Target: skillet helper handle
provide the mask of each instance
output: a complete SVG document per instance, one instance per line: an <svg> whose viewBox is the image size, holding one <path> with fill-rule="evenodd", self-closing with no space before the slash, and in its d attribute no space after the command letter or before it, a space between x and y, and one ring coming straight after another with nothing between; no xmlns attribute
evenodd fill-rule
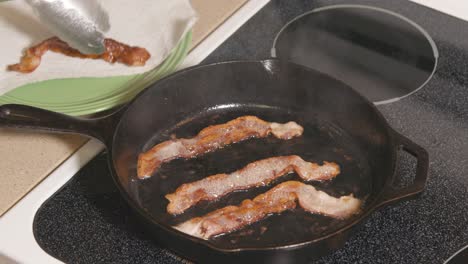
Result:
<svg viewBox="0 0 468 264"><path fill-rule="evenodd" d="M106 130L106 118L98 119L88 119L72 117L67 115L46 110L25 105L13 104L0 105L0 127L4 127L40 130L48 132L69 133L79 134L89 136L97 139L105 143L110 138L111 132Z"/></svg>
<svg viewBox="0 0 468 264"><path fill-rule="evenodd" d="M417 160L416 170L416 174L413 182L409 186L398 189L391 187L383 194L381 201L379 205L383 205L388 203L393 202L414 196L418 194L424 190L428 176L428 172L429 160L427 151L423 148L404 136L396 132L395 133L396 138L401 150L405 151L414 156ZM393 180L400 176L396 175Z"/></svg>

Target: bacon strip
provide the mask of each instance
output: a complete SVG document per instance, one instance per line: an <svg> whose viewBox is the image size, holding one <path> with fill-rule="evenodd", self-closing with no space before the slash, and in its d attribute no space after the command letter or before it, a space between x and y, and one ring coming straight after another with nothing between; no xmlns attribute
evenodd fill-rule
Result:
<svg viewBox="0 0 468 264"><path fill-rule="evenodd" d="M167 207L167 211L172 214L179 214L203 200L215 200L233 191L249 189L249 188L267 185L272 181L284 175L295 171L300 177L306 181L317 180L327 180L333 178L339 174L340 168L336 163L326 162L321 166L315 163L306 162L298 156L294 155L290 156L282 156L269 158L253 162L241 169L230 174L216 174L197 181L181 185L174 193L165 196L170 202Z"/></svg>
<svg viewBox="0 0 468 264"><path fill-rule="evenodd" d="M272 189L264 193L259 195L252 200L248 199L244 200L239 206L228 206L209 213L204 216L191 219L179 225L173 227L185 233L203 239L208 239L214 236L229 233L235 231L259 221L272 214L295 208L297 203L304 209L309 212L328 216L339 219L345 219L359 212L362 202L351 195L335 198L321 191L316 190L313 186L296 181L289 181L278 185Z"/></svg>
<svg viewBox="0 0 468 264"><path fill-rule="evenodd" d="M290 122L283 124L266 122L254 116L243 116L222 124L210 126L200 131L194 138L186 139L177 139L165 141L155 146L148 151L139 155L138 159L137 174L139 178L149 177L161 164L177 158L183 158L187 159L216 150L230 144L246 140L250 138L264 138L271 134L277 138L287 140L302 135L304 129L295 122Z"/></svg>
<svg viewBox="0 0 468 264"><path fill-rule="evenodd" d="M32 72L40 65L42 56L49 50L54 52L61 53L67 56L80 58L101 59L111 63L119 62L131 66L143 66L150 57L151 56L147 50L143 48L129 46L111 39L105 39L104 44L106 51L102 54L83 54L77 50L71 47L65 42L56 37L52 37L26 50L19 64L8 65L7 69L11 71L16 71L24 73L28 73Z"/></svg>

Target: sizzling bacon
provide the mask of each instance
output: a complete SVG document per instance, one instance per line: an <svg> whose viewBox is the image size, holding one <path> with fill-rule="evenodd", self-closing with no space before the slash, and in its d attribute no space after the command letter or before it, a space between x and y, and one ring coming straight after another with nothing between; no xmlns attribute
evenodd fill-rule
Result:
<svg viewBox="0 0 468 264"><path fill-rule="evenodd" d="M83 54L71 47L65 42L56 37L52 37L32 47L28 48L18 64L9 65L7 69L11 71L16 71L24 73L28 73L32 72L40 65L42 56L49 50L54 52L61 53L67 56L80 58L101 59L111 63L119 62L131 66L143 66L150 57L149 53L146 49L138 47L133 47L116 41L112 39L105 39L104 44L106 51L102 54Z"/></svg>
<svg viewBox="0 0 468 264"><path fill-rule="evenodd" d="M166 195L166 197L170 202L167 207L167 211L172 214L180 214L200 201L205 200L215 200L231 192L266 185L283 175L291 173L295 171L301 178L307 181L316 180L327 180L333 178L338 175L340 171L339 166L335 163L326 162L321 166L315 163L306 162L298 156L294 155L290 156L282 156L269 158L253 162L241 169L230 174L219 174L210 176L200 180L182 185L173 193Z"/></svg>
<svg viewBox="0 0 468 264"><path fill-rule="evenodd" d="M149 177L162 163L170 161L177 158L183 158L187 159L216 150L230 144L246 140L250 138L264 138L271 134L277 138L287 140L302 135L304 129L295 122L290 122L283 124L266 122L254 116L243 116L222 124L210 126L200 131L194 138L186 139L177 139L165 141L156 145L148 151L139 155L138 159L137 174L139 178Z"/></svg>
<svg viewBox="0 0 468 264"><path fill-rule="evenodd" d="M305 210L312 213L321 214L335 218L342 219L347 218L360 211L361 201L350 195L337 198L330 196L324 192L316 190L313 186L296 181L288 181L278 185L265 193L259 195L252 200L248 199L244 200L239 206L228 206L209 213L204 216L191 219L179 225L174 227L184 233L204 239L208 239L214 236L232 232L259 221L268 216L275 213L280 213L287 210L295 208L297 203Z"/></svg>

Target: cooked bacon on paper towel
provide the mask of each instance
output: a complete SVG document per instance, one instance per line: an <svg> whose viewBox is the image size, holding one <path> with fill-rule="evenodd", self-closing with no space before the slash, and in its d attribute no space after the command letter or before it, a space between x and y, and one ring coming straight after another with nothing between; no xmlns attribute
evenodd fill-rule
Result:
<svg viewBox="0 0 468 264"><path fill-rule="evenodd" d="M130 46L111 39L104 39L105 52L102 54L83 54L79 51L71 47L65 42L56 37L52 37L34 46L27 49L24 54L19 63L10 65L6 68L11 71L17 71L23 73L32 73L40 65L42 56L49 50L54 52L63 54L72 57L94 59L100 59L112 63L119 62L131 66L143 66L151 56L147 50L143 48Z"/></svg>

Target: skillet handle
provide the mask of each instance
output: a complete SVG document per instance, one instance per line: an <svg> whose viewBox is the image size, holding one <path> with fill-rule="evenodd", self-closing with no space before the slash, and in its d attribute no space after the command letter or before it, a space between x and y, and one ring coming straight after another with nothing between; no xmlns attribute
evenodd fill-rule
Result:
<svg viewBox="0 0 468 264"><path fill-rule="evenodd" d="M113 115L96 119L88 119L72 117L67 115L46 110L25 105L12 104L0 105L0 127L5 127L27 129L33 129L51 132L70 133L85 135L95 138L108 145L112 137L114 129Z"/></svg>
<svg viewBox="0 0 468 264"><path fill-rule="evenodd" d="M396 132L395 131L395 136L399 145L400 149L405 151L412 155L417 159L416 174L413 183L406 187L400 189L396 189L390 186L383 194L379 206L414 196L418 194L423 191L427 181L428 173L429 160L427 151L423 148L404 136ZM399 175L395 175L393 178L395 179Z"/></svg>

